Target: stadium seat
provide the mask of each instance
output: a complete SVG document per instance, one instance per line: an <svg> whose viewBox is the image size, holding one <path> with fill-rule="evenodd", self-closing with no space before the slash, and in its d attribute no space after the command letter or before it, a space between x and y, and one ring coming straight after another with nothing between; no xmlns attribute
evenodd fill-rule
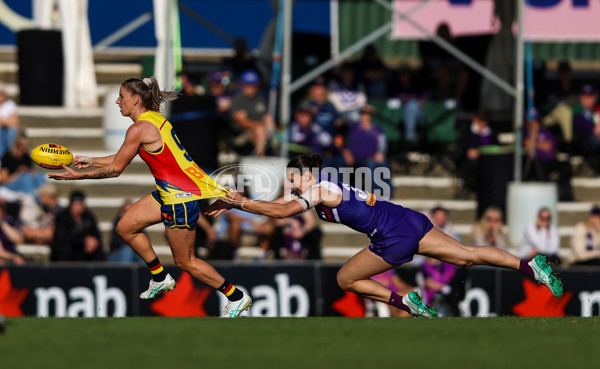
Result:
<svg viewBox="0 0 600 369"><path fill-rule="evenodd" d="M373 120L381 126L387 139L388 143L393 144L399 142L401 138L400 124L402 119L402 109L400 99L374 98L370 98L368 104L372 105L376 110Z"/></svg>
<svg viewBox="0 0 600 369"><path fill-rule="evenodd" d="M448 171L453 172L455 168L454 161L454 155L456 148L456 143L459 137L459 131L456 126L457 114L455 106L449 107L445 101L439 100L424 101L424 111L425 121L423 129L424 137L422 141L422 149L431 156L430 166L427 171L432 171L435 163L441 164Z"/></svg>
<svg viewBox="0 0 600 369"><path fill-rule="evenodd" d="M444 101L435 101L426 101L424 104L426 138L428 143L441 144L445 144L454 143L458 138L458 132L456 128L456 108L448 108Z"/></svg>

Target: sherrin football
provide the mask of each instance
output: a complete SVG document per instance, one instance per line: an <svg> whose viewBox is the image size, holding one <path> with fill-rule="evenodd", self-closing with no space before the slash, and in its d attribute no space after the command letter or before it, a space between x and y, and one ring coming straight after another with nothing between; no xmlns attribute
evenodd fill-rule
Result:
<svg viewBox="0 0 600 369"><path fill-rule="evenodd" d="M62 164L69 166L73 161L73 156L70 150L65 147L58 144L49 143L47 144L43 144L36 147L32 150L31 157L36 164L44 168L54 170L62 169Z"/></svg>

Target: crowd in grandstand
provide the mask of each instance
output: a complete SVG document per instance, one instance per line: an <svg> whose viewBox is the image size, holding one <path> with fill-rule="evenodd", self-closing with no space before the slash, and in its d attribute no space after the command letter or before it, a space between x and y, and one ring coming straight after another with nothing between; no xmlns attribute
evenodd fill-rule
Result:
<svg viewBox="0 0 600 369"><path fill-rule="evenodd" d="M423 65L416 67L406 64L391 67L379 57L376 48L369 45L358 59L341 64L331 72L318 78L300 95L295 95L287 133L289 158L306 153L319 153L324 159L324 166L335 167L397 168L403 154L410 150L432 152L431 131L438 129L430 116L439 109L470 116L470 120L462 126L452 120L450 149L443 152L454 174L461 177L464 189L472 193L478 191L480 146L501 145L489 114L481 108L471 112L464 108L465 90L470 71L457 60L437 49L424 50ZM0 182L0 263L24 264L26 260L17 252L15 244L51 245L51 260L81 260L140 261L114 234L111 240L102 240L92 209L86 209L84 192L72 192L67 208L60 207L56 187L33 169L28 154L28 139L19 128L17 107L0 85L0 150L2 163ZM189 147L183 142L195 161L209 173L223 163L220 154L230 152L238 156L255 155L260 156L281 155L282 131L274 110L269 109L267 74L240 42L234 55L212 71L198 75L185 68L182 73L183 96L172 104L170 121L176 126L190 118L189 112L200 112L204 130L199 144ZM550 84L538 109L527 111L523 133L524 180L558 181L560 201L573 201L571 185L572 166L558 154L583 155L595 170L600 163L595 163L600 146L598 118L597 90L591 83L576 83L569 62L561 62L557 69L557 79ZM218 227L201 216L197 244L209 250L208 257L233 259L249 233L261 250L257 258L319 259L322 234L319 224L311 213L281 221L230 211ZM595 220L600 217L600 210L594 206L589 217L576 226L571 244L576 264L597 264L600 259L600 226ZM490 207L473 225L472 244L508 248L502 210ZM558 258L556 246L534 245L550 236L554 245L557 233L549 212L541 209L524 238L530 243L520 250L525 258L537 251Z"/></svg>

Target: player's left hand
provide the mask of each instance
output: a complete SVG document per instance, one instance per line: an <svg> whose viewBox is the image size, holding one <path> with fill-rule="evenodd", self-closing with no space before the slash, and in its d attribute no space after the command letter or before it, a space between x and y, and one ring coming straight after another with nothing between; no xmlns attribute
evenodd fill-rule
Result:
<svg viewBox="0 0 600 369"><path fill-rule="evenodd" d="M234 208L234 205L229 203L222 199L218 199L210 205L204 210L204 214L215 217L219 216L219 215L228 210Z"/></svg>
<svg viewBox="0 0 600 369"><path fill-rule="evenodd" d="M79 177L79 173L63 164L62 166L65 171L60 173L49 173L48 176L49 178L57 180L69 180L78 179Z"/></svg>

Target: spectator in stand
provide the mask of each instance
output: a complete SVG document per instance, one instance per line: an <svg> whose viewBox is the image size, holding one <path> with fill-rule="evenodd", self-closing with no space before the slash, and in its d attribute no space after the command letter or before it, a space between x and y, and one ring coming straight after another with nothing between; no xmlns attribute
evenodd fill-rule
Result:
<svg viewBox="0 0 600 369"><path fill-rule="evenodd" d="M460 242L460 236L455 232L453 224L448 220L449 210L439 205L432 208L429 212L429 214L426 214L435 227L446 234Z"/></svg>
<svg viewBox="0 0 600 369"><path fill-rule="evenodd" d="M524 232L522 241L520 245L519 256L524 259L529 260L539 254L546 256L548 261L560 264L561 261L558 254L560 246L560 237L557 226L552 221L552 213L550 209L546 207L542 207L538 212L536 219L528 225Z"/></svg>
<svg viewBox="0 0 600 369"><path fill-rule="evenodd" d="M279 254L283 259L290 260L321 260L321 244L322 232L313 213L311 212L305 212L294 216L275 220L276 230L276 236L273 241L273 247L279 251L276 255Z"/></svg>
<svg viewBox="0 0 600 369"><path fill-rule="evenodd" d="M461 152L458 154L457 163L458 170L464 181L464 187L468 190L477 192L479 184L478 182L480 155L480 147L487 145L497 145L498 141L497 137L490 127L488 114L485 110L480 108L472 117L471 125L463 131L459 140L459 145Z"/></svg>
<svg viewBox="0 0 600 369"><path fill-rule="evenodd" d="M391 174L386 159L386 138L381 128L371 120L375 110L371 105L367 105L360 111L360 120L354 123L349 127L348 142L347 149L343 150L343 154L347 165L355 167L365 167L369 169L371 176L370 183L364 183L365 186L370 186L370 188L365 187L364 189L370 192L379 191L376 195L387 199L392 197L393 191L391 180ZM383 170L376 170L378 168L383 168ZM355 177L355 182L359 179Z"/></svg>
<svg viewBox="0 0 600 369"><path fill-rule="evenodd" d="M328 133L323 131L321 127L313 121L312 111L309 103L305 101L300 104L294 113L294 120L290 126L289 158L292 158L301 154L314 153L322 155L323 151L331 147L332 143L332 136Z"/></svg>
<svg viewBox="0 0 600 369"><path fill-rule="evenodd" d="M469 77L469 70L461 61L444 49L432 42L427 42L422 51L424 73L430 74L435 76L438 90L442 99L454 99L459 106L467 88ZM436 32L437 36L456 47L456 43L448 23L441 23L438 27ZM451 89L454 84L454 90Z"/></svg>
<svg viewBox="0 0 600 369"><path fill-rule="evenodd" d="M452 264L445 263L436 259L425 257L417 273L417 280L423 295L423 299L426 304L435 306L441 316L447 316L451 315L450 307L449 305L453 291L452 284L456 271L457 267Z"/></svg>
<svg viewBox="0 0 600 369"><path fill-rule="evenodd" d="M131 263L138 262L143 263L143 260L136 253L121 237L116 230L117 225L125 212L132 206L133 202L128 199L120 208L113 222L113 224L109 246L109 252L106 258L106 261L111 262L116 262ZM142 233L146 233L143 230Z"/></svg>
<svg viewBox="0 0 600 369"><path fill-rule="evenodd" d="M46 183L37 190L38 201L40 205L39 210L32 222L28 222L21 227L25 238L25 242L40 245L48 245L51 243L55 229L55 221L57 216L64 208L58 204L58 188L53 183Z"/></svg>
<svg viewBox="0 0 600 369"><path fill-rule="evenodd" d="M337 110L329 100L329 91L323 80L317 80L309 89L309 98L308 100L310 104L315 122L325 131L332 135L332 136L336 134L339 127L343 125L343 120L341 119Z"/></svg>
<svg viewBox="0 0 600 369"><path fill-rule="evenodd" d="M241 86L240 90L233 98L231 104L231 115L234 125L233 129L237 136L234 140L233 144L240 155L248 155L253 152L260 156L264 156L266 152L267 135L275 129L273 119L267 110L267 101L259 94L260 84L260 79L258 73L253 70L246 70L241 74L240 81Z"/></svg>
<svg viewBox="0 0 600 369"><path fill-rule="evenodd" d="M564 102L571 106L575 105L576 98L578 91L573 80L573 73L569 61L565 60L559 62L557 69L557 79L553 80L549 83L546 101L546 111L549 111L555 108L560 103Z"/></svg>
<svg viewBox="0 0 600 369"><path fill-rule="evenodd" d="M382 98L386 96L388 73L388 68L380 57L376 48L373 44L366 46L362 55L357 64L357 71L358 79L364 83L366 87L368 97L373 98Z"/></svg>
<svg viewBox="0 0 600 369"><path fill-rule="evenodd" d="M594 205L591 209L589 214L586 220L576 224L571 240L571 245L574 256L574 265L600 265L600 208L598 205Z"/></svg>
<svg viewBox="0 0 600 369"><path fill-rule="evenodd" d="M224 77L230 81L232 91L233 90L237 90L240 84L241 77L246 70L257 70L256 60L252 55L249 49L248 44L245 38L239 37L234 40L232 46L234 54L230 57L224 59L220 69L222 72Z"/></svg>
<svg viewBox="0 0 600 369"><path fill-rule="evenodd" d="M533 110L527 117L524 129L524 137L523 141L525 156L525 161L523 167L523 180L546 181L550 180L558 182L560 201L572 201L573 197L571 184L572 168L569 162L559 161L556 156L558 143L556 139L548 129L540 124L538 112Z"/></svg>
<svg viewBox="0 0 600 369"><path fill-rule="evenodd" d="M18 109L16 104L13 100L9 99L3 83L0 81L0 157L3 157L12 145L19 131L20 126L20 122L18 114Z"/></svg>
<svg viewBox="0 0 600 369"><path fill-rule="evenodd" d="M0 179L0 184L5 187L13 191L30 194L35 194L35 190L44 183L46 182L46 174L42 172L34 172L32 166L32 161L29 155L29 141L23 132L20 132L15 139L9 151L5 153L1 160Z"/></svg>
<svg viewBox="0 0 600 369"><path fill-rule="evenodd" d="M493 206L489 206L484 212L478 223L473 227L471 246L492 246L506 251L508 248L508 244L507 237L504 230L503 216L500 208Z"/></svg>
<svg viewBox="0 0 600 369"><path fill-rule="evenodd" d="M407 143L412 144L417 143L419 138L417 132L417 127L423 125L425 117L423 109L424 101L427 97L422 87L417 80L413 77L413 73L408 65L402 65L397 69L396 77L389 86L388 92L388 96L392 98L397 98L401 100L402 104L402 110L404 130L404 139Z"/></svg>
<svg viewBox="0 0 600 369"><path fill-rule="evenodd" d="M579 97L579 104L573 108L573 145L580 152L592 156L596 156L600 149L600 121L599 108L597 104L598 97L597 90L592 84L586 84L582 86Z"/></svg>
<svg viewBox="0 0 600 369"><path fill-rule="evenodd" d="M572 70L568 61L561 61L558 66L557 75L558 80L548 86L548 94L545 105L545 111L549 113L544 117L543 122L551 131L557 139L560 151L570 151L573 134L573 108L578 102L578 90L572 78Z"/></svg>
<svg viewBox="0 0 600 369"><path fill-rule="evenodd" d="M232 96L228 92L223 73L217 71L209 74L208 79L208 91L210 95L215 97L217 106L217 110L218 114L224 117L228 117L230 113Z"/></svg>
<svg viewBox="0 0 600 369"><path fill-rule="evenodd" d="M275 230L275 222L271 219L261 215L253 214L244 212L238 209L234 209L226 215L228 238L236 251L242 244L242 234L250 234L258 236L258 245L260 253L257 259L260 260L268 259Z"/></svg>
<svg viewBox="0 0 600 369"><path fill-rule="evenodd" d="M355 64L347 62L340 67L339 78L332 80L329 85L328 89L329 91L328 98L335 108L345 123L353 122L358 120L360 110L364 107L367 102L367 97L364 84L356 78Z"/></svg>
<svg viewBox="0 0 600 369"><path fill-rule="evenodd" d="M6 204L4 201L0 201L0 265L8 265L12 264L17 265L24 265L26 262L22 255L17 252L16 245L24 242L23 235L15 219L7 215L6 208Z"/></svg>
<svg viewBox="0 0 600 369"><path fill-rule="evenodd" d="M274 219L262 215L249 213L243 211L238 209L233 209L225 215L223 227L226 231L228 240L234 250L235 258L238 259L237 251L242 244L242 234L255 235L258 239L258 245L260 253L257 259L261 261L270 257L269 252L272 247L272 243L275 232L275 223Z"/></svg>
<svg viewBox="0 0 600 369"><path fill-rule="evenodd" d="M344 141L345 131L344 123L333 104L328 100L328 90L323 80L318 79L309 89L309 97L308 101L310 105L314 122L319 125L322 131L327 133L333 138L332 143L329 147L324 149L323 158L324 162L323 166L328 167L341 168L344 164L344 159L342 155L342 150L345 145Z"/></svg>
<svg viewBox="0 0 600 369"><path fill-rule="evenodd" d="M100 234L95 215L86 208L85 201L85 193L75 190L70 193L70 205L56 216L55 230L51 246L51 261L100 261L104 260L104 253L102 248Z"/></svg>
<svg viewBox="0 0 600 369"><path fill-rule="evenodd" d="M464 282L467 276L467 268L463 267L458 267L445 263L437 263L437 259L424 258L423 264L420 266L421 280L421 284L424 288L429 290L428 293L433 293L433 301L436 301L439 308L445 315L460 316L459 307L459 302L463 300L466 292ZM461 238L459 234L455 232L453 225L448 219L449 210L439 205L431 209L428 216L434 226L446 234L460 242ZM431 282L427 282L427 278L431 278ZM438 297L437 302L435 298L436 294ZM442 285L436 284L441 283Z"/></svg>

